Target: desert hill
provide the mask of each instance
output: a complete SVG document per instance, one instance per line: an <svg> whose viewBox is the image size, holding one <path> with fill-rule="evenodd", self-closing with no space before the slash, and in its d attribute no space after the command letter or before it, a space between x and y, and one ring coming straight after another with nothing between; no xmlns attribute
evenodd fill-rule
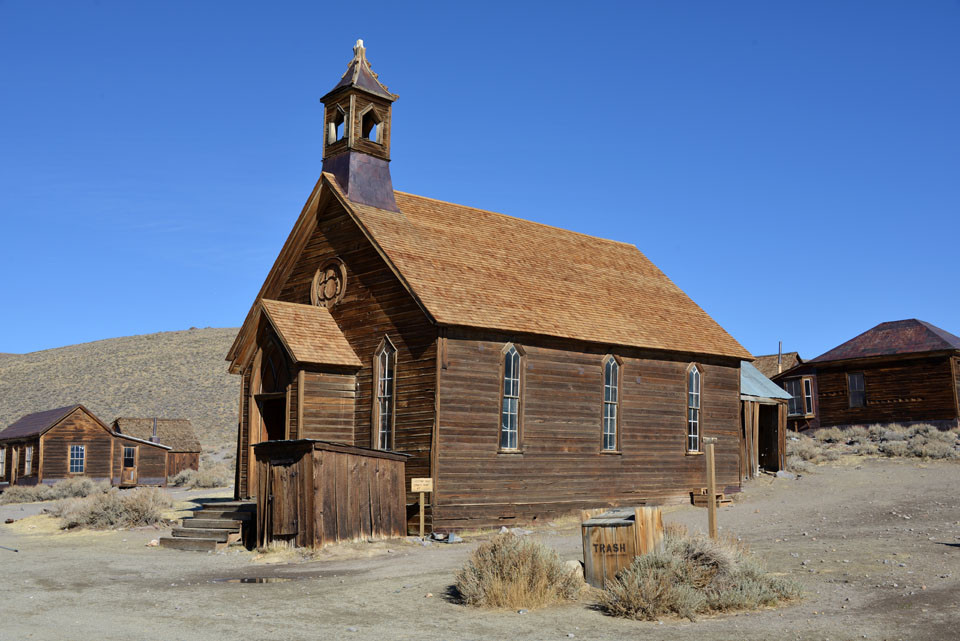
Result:
<svg viewBox="0 0 960 641"><path fill-rule="evenodd" d="M108 424L118 416L189 418L192 422L206 451L235 448L239 377L228 374L225 356L238 330L234 328L207 328L115 338L24 354L0 354L0 430L25 414L81 402Z"/></svg>

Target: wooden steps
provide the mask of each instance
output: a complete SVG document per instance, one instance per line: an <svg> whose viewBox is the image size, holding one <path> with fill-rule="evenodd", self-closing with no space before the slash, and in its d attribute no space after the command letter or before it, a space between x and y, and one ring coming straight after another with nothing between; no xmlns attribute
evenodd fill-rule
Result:
<svg viewBox="0 0 960 641"><path fill-rule="evenodd" d="M691 501L694 506L706 508L709 504L708 488L700 488L691 492ZM733 503L732 499L726 498L723 492L717 492L716 495L717 507L732 507Z"/></svg>
<svg viewBox="0 0 960 641"><path fill-rule="evenodd" d="M241 540L243 527L252 525L256 507L254 502L233 501L201 501L201 508L194 511L191 516L183 519L179 527L174 527L170 537L159 538L161 547L180 550L201 551L216 551Z"/></svg>

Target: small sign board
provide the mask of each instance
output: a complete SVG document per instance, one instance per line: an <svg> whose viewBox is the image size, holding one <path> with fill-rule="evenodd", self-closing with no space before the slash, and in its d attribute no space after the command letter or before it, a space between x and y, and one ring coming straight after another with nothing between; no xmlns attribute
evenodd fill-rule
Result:
<svg viewBox="0 0 960 641"><path fill-rule="evenodd" d="M411 492L433 492L433 479L428 477L429 478L411 478Z"/></svg>

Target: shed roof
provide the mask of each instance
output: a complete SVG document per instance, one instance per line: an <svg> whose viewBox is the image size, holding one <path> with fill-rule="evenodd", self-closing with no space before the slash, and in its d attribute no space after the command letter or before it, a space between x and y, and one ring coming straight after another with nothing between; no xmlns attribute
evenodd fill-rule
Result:
<svg viewBox="0 0 960 641"><path fill-rule="evenodd" d="M33 413L25 415L0 432L0 440L6 440L38 436L49 430L75 410L79 408L110 432L109 428L86 408L81 403L57 408Z"/></svg>
<svg viewBox="0 0 960 641"><path fill-rule="evenodd" d="M161 444L169 446L172 452L200 452L202 448L191 422L186 419L169 419L157 418L157 441ZM114 420L112 424L114 431L122 435L149 442L153 434L154 418L141 418L121 417Z"/></svg>
<svg viewBox="0 0 960 641"><path fill-rule="evenodd" d="M261 305L269 320L295 362L356 367L361 367L362 363L347 341L333 318L327 309L322 307L265 299L261 299Z"/></svg>
<svg viewBox="0 0 960 641"><path fill-rule="evenodd" d="M767 377L757 368L747 361L741 361L740 380L741 396L742 398L746 396L758 398L781 399L791 399L790 395Z"/></svg>
<svg viewBox="0 0 960 641"><path fill-rule="evenodd" d="M783 352L781 362L782 368L778 368L778 354L756 356L752 364L766 377L771 378L796 366L805 362L799 356L798 352Z"/></svg>
<svg viewBox="0 0 960 641"><path fill-rule="evenodd" d="M908 319L882 323L817 357L811 361L818 363L871 357L942 351L960 350L960 338L927 322L916 319Z"/></svg>

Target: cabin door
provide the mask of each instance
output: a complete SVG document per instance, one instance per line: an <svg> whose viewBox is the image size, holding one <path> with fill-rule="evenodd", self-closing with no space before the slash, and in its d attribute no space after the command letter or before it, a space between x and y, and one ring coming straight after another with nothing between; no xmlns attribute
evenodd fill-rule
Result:
<svg viewBox="0 0 960 641"><path fill-rule="evenodd" d="M123 446L121 472L121 485L136 485L138 482L138 446Z"/></svg>
<svg viewBox="0 0 960 641"><path fill-rule="evenodd" d="M10 449L10 478L9 485L14 485L18 477L18 470L19 464L18 460L19 456L19 448L15 446Z"/></svg>
<svg viewBox="0 0 960 641"><path fill-rule="evenodd" d="M759 451L758 460L759 466L769 471L775 472L780 470L781 456L779 450L780 446L779 409L777 405L758 405L759 417Z"/></svg>

